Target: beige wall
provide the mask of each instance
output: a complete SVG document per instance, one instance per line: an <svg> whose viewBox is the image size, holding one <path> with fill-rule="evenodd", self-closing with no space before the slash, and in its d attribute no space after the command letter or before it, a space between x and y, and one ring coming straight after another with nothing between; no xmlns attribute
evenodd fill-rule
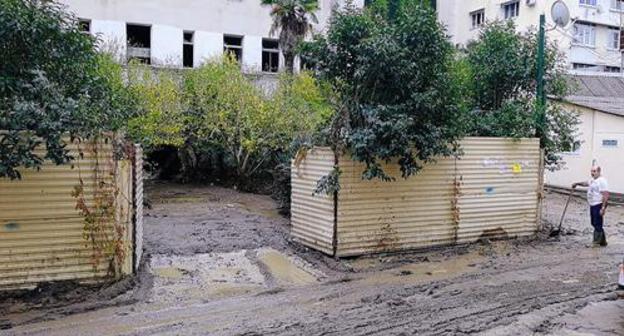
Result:
<svg viewBox="0 0 624 336"><path fill-rule="evenodd" d="M568 187L575 182L588 180L590 177L589 172L593 162L601 166L604 174L609 183L610 191L624 193L624 175L620 173L624 163L624 117L595 111L590 109L565 103L565 107L579 112L582 123L579 128L579 138L582 144L580 150L575 153L562 153L565 164L563 169L553 172L547 172L545 176L547 184L563 187ZM607 139L618 140L618 147L614 148L603 147L602 142Z"/></svg>

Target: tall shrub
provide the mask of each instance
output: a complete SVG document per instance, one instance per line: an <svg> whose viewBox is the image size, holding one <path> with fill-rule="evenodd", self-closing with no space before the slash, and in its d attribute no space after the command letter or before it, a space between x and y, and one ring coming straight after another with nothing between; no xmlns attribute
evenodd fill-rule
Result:
<svg viewBox="0 0 624 336"><path fill-rule="evenodd" d="M540 125L536 117L537 34L533 31L523 34L517 33L513 22L494 22L485 26L480 33L478 39L468 46L467 55L458 62L468 64L470 81L469 89L471 114L468 124L468 134L486 136L529 137L535 136L537 127L543 129L541 143L546 152L545 163L548 168L555 169L561 166L561 157L557 154L563 151L574 140L579 122L576 114L550 102L547 106L546 125ZM563 98L571 88L566 80L565 62L556 45L547 43L545 55L545 89L548 96L555 98Z"/></svg>
<svg viewBox="0 0 624 336"><path fill-rule="evenodd" d="M38 168L46 158L58 164L71 160L62 136L89 137L103 131L116 130L124 125L125 120L134 109L121 81L121 68L111 61L110 56L99 54L95 51L95 39L80 32L75 18L65 12L62 6L53 1L0 0L0 132L0 177L20 178L18 167ZM43 157L34 153L34 149L40 145L45 145L46 153Z"/></svg>
<svg viewBox="0 0 624 336"><path fill-rule="evenodd" d="M345 10L336 12L331 22L326 36L316 36L314 41L305 46L303 52L305 59L312 63L320 78L328 81L339 97L337 104L338 114L333 122L332 143L337 149L349 151L353 158L367 164L363 176L367 178L393 179L382 168L381 164L394 158L398 158L403 178L418 173L425 162L433 161L437 156L453 154L458 140L462 135L461 113L452 74L453 49L435 15L427 6L413 5L399 8L395 17L388 19L371 11L362 11L349 6Z"/></svg>

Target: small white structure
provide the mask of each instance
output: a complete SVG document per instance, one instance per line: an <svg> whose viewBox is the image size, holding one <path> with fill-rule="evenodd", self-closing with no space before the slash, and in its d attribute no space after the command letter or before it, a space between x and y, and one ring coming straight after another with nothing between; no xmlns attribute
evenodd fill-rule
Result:
<svg viewBox="0 0 624 336"><path fill-rule="evenodd" d="M621 58L619 40L619 32L622 25L624 13L624 0L564 0L571 13L572 22L563 28L556 28L547 32L548 38L556 41L560 49L567 57L570 69L606 72L620 72ZM452 42L458 45L465 45L471 40L477 38L481 26L487 22L499 20L513 20L519 31L526 31L531 28L536 29L539 23L539 14L546 14L546 22L549 30L555 26L550 13L554 1L526 0L444 0L438 2L438 15L441 22L447 26Z"/></svg>
<svg viewBox="0 0 624 336"><path fill-rule="evenodd" d="M207 1L191 0L168 1L164 0L117 0L113 1L93 0L61 0L81 21L81 26L87 31L100 37L105 48L113 48L122 61L132 56L151 64L179 67L190 67L199 66L206 59L223 54L226 49L235 54L242 64L244 72L276 72L283 63L276 44L277 36L268 36L272 21L269 7L261 6L260 0L211 0ZM317 15L320 23L313 28L317 31L321 31L326 27L333 9L344 4L345 0L320 0ZM363 0L356 0L353 5L363 7Z"/></svg>
<svg viewBox="0 0 624 336"><path fill-rule="evenodd" d="M578 74L572 77L576 83L576 92L561 103L565 108L577 111L580 115L581 125L579 125L579 141L571 146L571 151L562 154L566 165L562 170L546 173L545 178L546 184L559 187L569 188L572 183L589 179L592 164L600 165L609 182L610 191L624 194L624 175L621 174L621 170L624 165L624 78L610 74L590 75L582 75Z"/></svg>

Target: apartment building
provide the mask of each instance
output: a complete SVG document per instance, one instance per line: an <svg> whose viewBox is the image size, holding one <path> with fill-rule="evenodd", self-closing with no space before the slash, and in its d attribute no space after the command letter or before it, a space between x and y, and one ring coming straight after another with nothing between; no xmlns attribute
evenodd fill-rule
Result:
<svg viewBox="0 0 624 336"><path fill-rule="evenodd" d="M100 38L101 47L114 52L120 60L137 59L156 66L187 67L197 67L209 58L231 52L241 62L243 71L251 73L262 72L276 72L284 65L277 37L269 35L271 25L270 8L261 5L259 0L59 0L79 18L82 29ZM344 5L345 0L319 0L319 10L316 14L319 23L314 25L315 31L322 31L326 27L333 8ZM363 7L363 0L355 0L354 5Z"/></svg>
<svg viewBox="0 0 624 336"><path fill-rule="evenodd" d="M539 14L546 14L548 38L557 42L560 49L566 56L568 65L571 70L584 71L620 72L622 60L620 49L620 33L624 18L624 0L564 0L570 10L572 21L568 26L561 28L555 26L550 15L550 10L555 0L440 0L437 7L439 18L446 26L453 42L458 45L465 45L471 40L477 38L480 27L487 22L499 20L511 20L515 21L518 31L525 31L531 27L535 30L539 23Z"/></svg>

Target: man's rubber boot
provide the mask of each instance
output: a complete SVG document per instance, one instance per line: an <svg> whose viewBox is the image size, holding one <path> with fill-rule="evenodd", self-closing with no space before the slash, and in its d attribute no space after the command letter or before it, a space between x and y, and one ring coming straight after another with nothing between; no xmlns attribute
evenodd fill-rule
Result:
<svg viewBox="0 0 624 336"><path fill-rule="evenodd" d="M619 265L619 274L618 285L618 289L623 290L624 290L624 261L623 263Z"/></svg>
<svg viewBox="0 0 624 336"><path fill-rule="evenodd" d="M599 247L600 237L600 233L595 230L593 232L593 236L592 247Z"/></svg>
<svg viewBox="0 0 624 336"><path fill-rule="evenodd" d="M599 245L603 247L607 246L606 235L604 231L601 231L599 235L599 242L598 240Z"/></svg>

